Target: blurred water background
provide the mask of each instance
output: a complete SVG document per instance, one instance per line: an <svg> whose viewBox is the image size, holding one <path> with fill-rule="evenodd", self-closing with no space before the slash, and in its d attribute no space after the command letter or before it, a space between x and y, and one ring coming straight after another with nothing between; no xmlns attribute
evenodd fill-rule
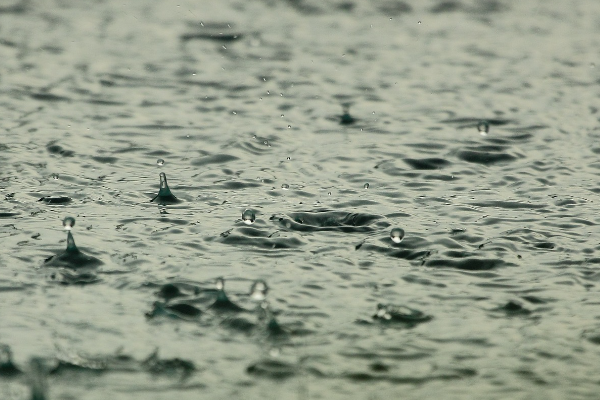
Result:
<svg viewBox="0 0 600 400"><path fill-rule="evenodd" d="M125 1L0 0L0 398L5 399L272 399L595 399L600 386L600 340L598 183L600 3L596 1L424 0L313 0ZM161 171L178 203L157 195ZM63 220L70 215L77 221L70 231L79 250L68 246ZM265 280L266 288L249 291L255 280ZM390 237L393 228L402 228L404 235Z"/></svg>

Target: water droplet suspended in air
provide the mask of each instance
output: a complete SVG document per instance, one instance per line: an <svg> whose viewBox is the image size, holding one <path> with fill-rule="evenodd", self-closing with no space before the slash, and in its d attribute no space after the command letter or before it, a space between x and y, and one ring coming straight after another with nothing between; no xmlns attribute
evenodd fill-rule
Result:
<svg viewBox="0 0 600 400"><path fill-rule="evenodd" d="M486 136L489 132L489 123L486 121L481 121L477 124L477 128L479 132L482 136Z"/></svg>
<svg viewBox="0 0 600 400"><path fill-rule="evenodd" d="M54 180L58 180L59 178L59 174L54 173L53 175L52 173L52 177Z"/></svg>
<svg viewBox="0 0 600 400"><path fill-rule="evenodd" d="M369 183L365 183L363 187L365 189L369 189L370 186Z"/></svg>
<svg viewBox="0 0 600 400"><path fill-rule="evenodd" d="M63 225L65 230L71 230L75 224L75 219L72 217L65 217L63 221Z"/></svg>
<svg viewBox="0 0 600 400"><path fill-rule="evenodd" d="M242 214L242 220L245 224L250 225L254 223L256 219L255 213L254 211L250 209L246 209Z"/></svg>
<svg viewBox="0 0 600 400"><path fill-rule="evenodd" d="M289 185L287 184L282 184L281 188L284 190L289 190Z"/></svg>
<svg viewBox="0 0 600 400"><path fill-rule="evenodd" d="M157 161L157 165L159 166L163 166L165 162L163 159L158 159Z"/></svg>
<svg viewBox="0 0 600 400"><path fill-rule="evenodd" d="M258 301L264 301L266 298L269 289L265 281L261 280L256 280L252 285L250 291L250 296L253 300Z"/></svg>
<svg viewBox="0 0 600 400"><path fill-rule="evenodd" d="M390 233L390 239L395 243L399 243L403 240L405 233L403 229L399 228L393 228Z"/></svg>

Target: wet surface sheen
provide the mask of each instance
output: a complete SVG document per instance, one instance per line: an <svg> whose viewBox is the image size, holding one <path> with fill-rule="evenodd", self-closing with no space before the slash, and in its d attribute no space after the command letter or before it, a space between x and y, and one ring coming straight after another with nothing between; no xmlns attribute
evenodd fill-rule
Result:
<svg viewBox="0 0 600 400"><path fill-rule="evenodd" d="M464 399L597 398L600 355L598 171L600 120L599 2L591 1L407 1L270 0L197 2L0 0L0 239L0 399L29 400L33 394L55 400L242 399ZM71 215L78 224L67 235L60 222Z"/></svg>

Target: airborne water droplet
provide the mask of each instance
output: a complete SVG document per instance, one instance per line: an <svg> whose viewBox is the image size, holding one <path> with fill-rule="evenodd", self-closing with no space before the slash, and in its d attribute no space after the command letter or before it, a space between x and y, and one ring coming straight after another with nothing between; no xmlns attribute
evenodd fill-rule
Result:
<svg viewBox="0 0 600 400"><path fill-rule="evenodd" d="M250 225L254 223L256 218L255 213L254 211L250 209L246 209L242 214L242 220L245 224Z"/></svg>
<svg viewBox="0 0 600 400"><path fill-rule="evenodd" d="M477 124L477 128L479 132L482 136L486 136L489 132L489 123L486 121L481 121Z"/></svg>
<svg viewBox="0 0 600 400"><path fill-rule="evenodd" d="M284 190L289 190L289 185L287 184L282 184L281 188Z"/></svg>
<svg viewBox="0 0 600 400"><path fill-rule="evenodd" d="M72 217L65 217L63 221L63 225L65 230L71 230L75 224L75 219Z"/></svg>
<svg viewBox="0 0 600 400"><path fill-rule="evenodd" d="M156 163L157 163L158 166L163 166L165 162L163 159L158 159Z"/></svg>
<svg viewBox="0 0 600 400"><path fill-rule="evenodd" d="M265 281L261 280L256 280L252 285L250 291L250 296L253 300L258 301L264 301L266 298L269 289Z"/></svg>
<svg viewBox="0 0 600 400"><path fill-rule="evenodd" d="M390 233L390 239L395 243L399 243L403 240L405 233L403 229L399 228L393 228Z"/></svg>

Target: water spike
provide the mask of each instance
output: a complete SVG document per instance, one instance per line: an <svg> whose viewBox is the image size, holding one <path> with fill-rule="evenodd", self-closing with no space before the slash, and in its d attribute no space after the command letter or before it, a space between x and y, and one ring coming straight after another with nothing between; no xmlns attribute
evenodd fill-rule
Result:
<svg viewBox="0 0 600 400"><path fill-rule="evenodd" d="M31 400L47 400L47 379L48 369L43 359L37 358L31 358L29 365L29 381L31 393Z"/></svg>
<svg viewBox="0 0 600 400"><path fill-rule="evenodd" d="M160 180L160 191L159 193L164 195L166 194L170 194L170 191L168 187L166 175L165 173L161 172L159 176Z"/></svg>
<svg viewBox="0 0 600 400"><path fill-rule="evenodd" d="M71 231L68 231L67 240L67 245L66 252L71 253L78 253L79 251L76 245L72 234Z"/></svg>
<svg viewBox="0 0 600 400"><path fill-rule="evenodd" d="M159 193L150 201L155 203L155 201L159 204L175 204L181 201L175 197L171 192L168 186L166 175L164 172L161 172L159 176L160 178L160 186Z"/></svg>
<svg viewBox="0 0 600 400"><path fill-rule="evenodd" d="M349 108L350 106L349 104L345 104L344 106L343 104L343 113L340 118L340 124L343 125L348 125L352 124L356 122L356 119L351 116L349 112Z"/></svg>
<svg viewBox="0 0 600 400"><path fill-rule="evenodd" d="M216 279L217 297L214 303L209 307L213 309L218 309L223 311L238 312L245 311L243 308L237 305L230 300L224 290L225 280L221 277Z"/></svg>

